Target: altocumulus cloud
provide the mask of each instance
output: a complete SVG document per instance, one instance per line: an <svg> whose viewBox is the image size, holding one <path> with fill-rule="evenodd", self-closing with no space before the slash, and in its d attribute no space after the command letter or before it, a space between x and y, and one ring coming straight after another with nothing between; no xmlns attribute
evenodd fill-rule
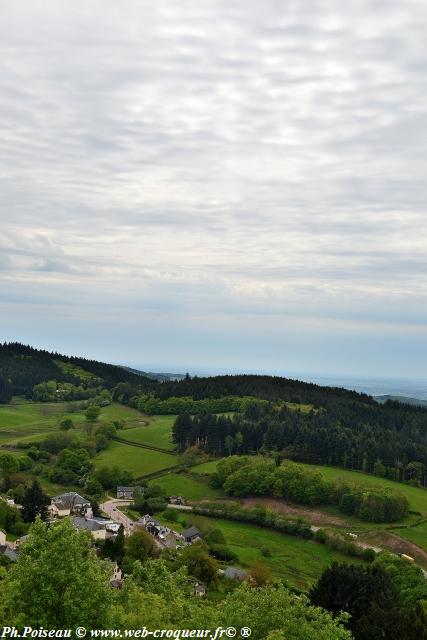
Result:
<svg viewBox="0 0 427 640"><path fill-rule="evenodd" d="M427 146L427 4L413 0L361 1L202 0L112 1L16 0L0 5L0 301L4 338L20 338L135 363L204 364L271 369L300 368L385 371L390 365L390 349L394 347L398 365L409 371L402 354L414 355L414 372L420 373L424 356L417 347L427 319L426 198L425 166ZM324 360L333 349L336 364Z"/></svg>

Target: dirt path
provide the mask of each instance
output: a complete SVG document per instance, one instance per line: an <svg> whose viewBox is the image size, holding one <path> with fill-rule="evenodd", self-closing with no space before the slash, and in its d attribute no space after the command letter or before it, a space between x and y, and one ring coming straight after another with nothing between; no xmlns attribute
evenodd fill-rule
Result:
<svg viewBox="0 0 427 640"><path fill-rule="evenodd" d="M379 530L369 533L365 538L370 542L375 543L392 552L398 554L402 553L413 557L419 565L427 569L427 553L421 548L414 543L399 537L394 534L384 530Z"/></svg>
<svg viewBox="0 0 427 640"><path fill-rule="evenodd" d="M427 553L415 544L383 529L367 529L366 534L362 533L358 534L360 539L358 544L364 548L371 547L377 552L383 549L396 554L405 554L414 558L419 566L426 570L427 568ZM323 526L329 526L344 527L348 530L352 527L345 519L308 508L289 503L283 500L271 498L253 497L240 499L239 502L245 506L249 506L263 505L287 515L306 518L313 526L314 531L316 527Z"/></svg>
<svg viewBox="0 0 427 640"><path fill-rule="evenodd" d="M320 511L289 503L283 500L271 498L252 497L250 498L243 498L238 501L244 505L249 507L258 505L262 505L284 514L305 518L309 520L313 525L322 526L329 525L336 526L349 527L348 523L343 519L336 516L329 515Z"/></svg>

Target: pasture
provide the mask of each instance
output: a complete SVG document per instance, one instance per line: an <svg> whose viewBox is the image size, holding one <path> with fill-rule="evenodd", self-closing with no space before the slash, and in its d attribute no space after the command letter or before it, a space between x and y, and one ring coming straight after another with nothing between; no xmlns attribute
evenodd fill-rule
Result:
<svg viewBox="0 0 427 640"><path fill-rule="evenodd" d="M191 471L192 473L203 474L212 474L216 472L216 470L217 466L220 461L220 459L215 459L217 460L213 460L203 463L191 467Z"/></svg>
<svg viewBox="0 0 427 640"><path fill-rule="evenodd" d="M223 495L220 491L213 488L207 483L202 480L198 480L188 475L175 473L170 472L152 481L152 483L160 486L166 491L167 495L179 495L191 501L198 501L206 499L212 499L219 498Z"/></svg>
<svg viewBox="0 0 427 640"><path fill-rule="evenodd" d="M109 467L118 466L123 469L131 472L137 477L145 475L175 466L177 463L177 459L174 455L141 448L113 441L106 450L103 451L94 458L96 468L107 466Z"/></svg>
<svg viewBox="0 0 427 640"><path fill-rule="evenodd" d="M310 540L305 540L251 524L197 516L195 517L183 512L180 517L187 525L194 520L197 526L207 525L212 528L221 530L225 538L227 545L239 557L238 565L249 571L253 562L260 561L269 567L274 577L278 579L285 579L290 585L306 590L319 578L324 569L334 561L343 562L362 563L360 559L354 559L329 549L325 546ZM178 531L183 527L162 517L159 519ZM271 555L267 557L262 554L268 549Z"/></svg>
<svg viewBox="0 0 427 640"><path fill-rule="evenodd" d="M162 416L142 416L139 413L139 423L143 420L149 423L144 425L133 426L133 422L129 423L129 427L118 433L118 436L132 442L157 447L173 451L174 446L172 440L172 427L175 420L176 416L172 415Z"/></svg>
<svg viewBox="0 0 427 640"><path fill-rule="evenodd" d="M71 419L75 425L77 434L84 429L86 422L84 410L69 412L68 409L72 403L63 402L53 403L37 403L16 399L11 405L0 405L0 445L7 444L15 445L19 442L39 441L54 431L58 431L61 420L66 417ZM141 413L134 409L116 403L112 404L102 408L97 424L119 420L125 420L125 427L140 425L142 418Z"/></svg>

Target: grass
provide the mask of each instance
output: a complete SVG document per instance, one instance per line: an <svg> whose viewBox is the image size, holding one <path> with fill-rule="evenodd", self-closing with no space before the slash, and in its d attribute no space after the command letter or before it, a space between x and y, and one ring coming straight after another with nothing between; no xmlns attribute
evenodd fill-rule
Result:
<svg viewBox="0 0 427 640"><path fill-rule="evenodd" d="M64 402L52 403L36 403L15 399L13 404L0 406L0 445L5 444L15 445L19 442L39 441L51 433L59 430L59 424L64 417L71 418L75 425L75 433L83 432L86 422L84 411L80 411L72 413L67 412L68 403ZM141 422L141 413L132 408L113 403L110 405L102 408L99 420L94 426L96 430L96 425L115 420L125 420L125 426L134 426Z"/></svg>
<svg viewBox="0 0 427 640"><path fill-rule="evenodd" d="M293 586L306 590L318 579L323 571L334 561L361 564L361 560L349 557L330 549L325 546L310 540L305 540L251 524L235 522L213 518L197 517L198 521L205 522L214 528L222 531L228 547L239 557L238 565L248 570L254 562L259 561L267 565L275 578L285 579ZM181 525L167 520L163 517L159 518L178 532L182 529ZM187 513L182 513L179 518L187 523L191 522L191 515ZM265 557L261 551L268 548L271 553L271 557Z"/></svg>
<svg viewBox="0 0 427 640"><path fill-rule="evenodd" d="M168 473L152 481L153 484L159 485L166 491L167 495L178 495L182 496L188 500L195 501L206 499L212 499L219 498L223 495L221 492L211 487L205 482L184 474Z"/></svg>
<svg viewBox="0 0 427 640"><path fill-rule="evenodd" d="M375 486L379 486L385 488L389 488L402 493L407 497L411 510L417 511L423 514L427 514L427 492L426 490L401 483L367 474L361 472L333 467L324 466L302 465L311 468L317 468L327 480L334 480L338 478L342 478L347 480L366 485Z"/></svg>
<svg viewBox="0 0 427 640"><path fill-rule="evenodd" d="M94 461L97 468L104 466L118 466L123 469L131 472L137 477L175 466L177 462L177 458L173 455L136 447L118 442L112 442L107 449L103 451L96 457Z"/></svg>
<svg viewBox="0 0 427 640"><path fill-rule="evenodd" d="M196 465L190 469L192 473L203 474L212 474L216 472L216 470L217 466L220 461L220 459L215 459L217 460L212 460L207 462Z"/></svg>
<svg viewBox="0 0 427 640"><path fill-rule="evenodd" d="M164 416L144 416L142 419L140 414L140 420L147 421L149 424L142 426L136 426L119 432L118 436L130 441L153 446L169 450L173 450L174 446L172 439L172 426L177 416L172 415Z"/></svg>

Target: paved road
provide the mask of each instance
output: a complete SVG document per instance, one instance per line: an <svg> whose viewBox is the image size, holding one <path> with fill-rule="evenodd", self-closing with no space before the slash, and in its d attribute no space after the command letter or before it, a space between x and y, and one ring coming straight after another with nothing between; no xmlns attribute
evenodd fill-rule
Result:
<svg viewBox="0 0 427 640"><path fill-rule="evenodd" d="M120 510L121 507L129 506L130 502L129 500L111 499L106 502L100 505L101 510L103 511L115 522L123 525L125 535L130 535L133 531L134 525L133 521Z"/></svg>

